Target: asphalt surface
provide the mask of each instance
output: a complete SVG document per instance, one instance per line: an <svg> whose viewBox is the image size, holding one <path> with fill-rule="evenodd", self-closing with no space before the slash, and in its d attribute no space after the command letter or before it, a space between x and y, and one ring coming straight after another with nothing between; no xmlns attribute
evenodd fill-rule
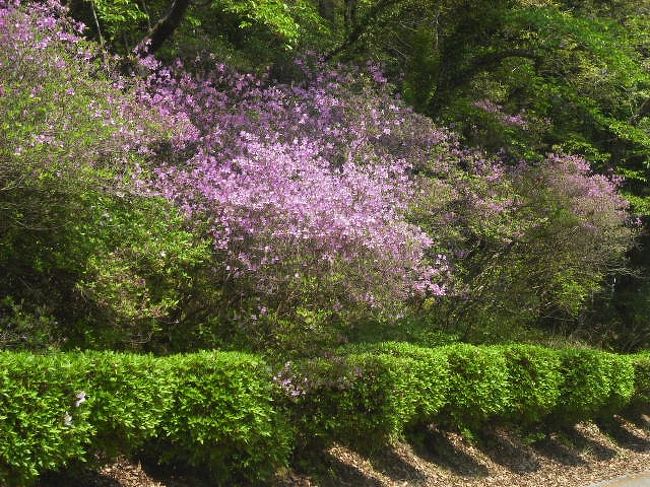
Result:
<svg viewBox="0 0 650 487"><path fill-rule="evenodd" d="M594 484L590 487L650 487L650 472L646 472L648 473L626 476L615 479Z"/></svg>

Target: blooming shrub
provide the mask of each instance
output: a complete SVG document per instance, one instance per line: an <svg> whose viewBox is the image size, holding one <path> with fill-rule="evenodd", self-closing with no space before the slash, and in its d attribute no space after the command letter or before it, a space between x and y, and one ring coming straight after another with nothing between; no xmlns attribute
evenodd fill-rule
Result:
<svg viewBox="0 0 650 487"><path fill-rule="evenodd" d="M430 234L437 236L438 250L448 255L453 274L448 313L453 321L467 324L463 328L468 337L483 339L488 337L496 341L512 332L512 328L535 322L542 316L577 317L588 299L600 290L606 276L621 269L635 233L627 212L628 204L617 192L618 182L615 178L594 174L585 160L576 156L550 155L538 164L524 163L510 165L481 153L447 145L438 158L430 162L427 169L433 176L429 180L430 188L419 200L412 214L415 221Z"/></svg>
<svg viewBox="0 0 650 487"><path fill-rule="evenodd" d="M179 62L167 68L151 57L141 59L141 68L151 70L147 79L120 75L113 60L77 36L81 27L70 22L58 4L23 7L13 3L2 6L0 41L2 140L0 266L6 275L2 313L16 315L7 342L14 346L19 333L47 323L43 341L56 340L55 322L70 325L58 337L100 346L150 341L154 337L186 347L214 346L220 339L232 340L229 325L236 324L248 346L280 345L296 350L338 334L334 325L436 310L449 321L503 327L508 320L531 322L550 310L575 315L628 248L631 232L625 227L626 207L611 179L591 174L587 163L573 156L550 156L544 163L516 165L462 146L457 137L408 109L393 93L378 69L327 68L308 59L297 62L302 77L291 84L272 83L269 78L237 73L209 59L187 69ZM492 113L499 108L485 102L478 109Z"/></svg>
<svg viewBox="0 0 650 487"><path fill-rule="evenodd" d="M547 308L551 313L559 311L575 316L582 308L585 301L599 290L606 275L622 267L625 253L630 247L634 231L633 225L628 224L628 202L617 193L619 183L615 178L594 174L587 161L578 156L558 155L549 155L541 166L519 168L514 176L516 186L525 199L525 206L522 213L529 222L529 229L519 241L529 255L522 265L530 274L529 282L533 285L533 278L538 286L543 283L539 295L542 302L551 303Z"/></svg>
<svg viewBox="0 0 650 487"><path fill-rule="evenodd" d="M507 114L503 112L503 107L487 99L483 99L475 102L473 106L493 115L503 124L522 128L527 128L528 124L524 114L520 113L513 115Z"/></svg>
<svg viewBox="0 0 650 487"><path fill-rule="evenodd" d="M305 67L305 80L300 85L265 85L266 81L249 75L239 75L220 65L201 77L163 69L150 80L152 94L145 97L162 111L191 120L197 130L175 141L179 150L189 151L189 157L181 163L164 164L158 171L158 183L162 193L200 220L208 220L223 281L239 296L259 299L262 314L268 308L297 306L339 308L360 306L372 309L386 309L418 296L444 296L447 268L443 258L428 260L426 254L433 240L405 217L419 189L412 175L413 163L429 154L443 135L389 96L388 90L374 90L369 80L354 81L353 76L363 77L361 73L327 72L312 73Z"/></svg>
<svg viewBox="0 0 650 487"><path fill-rule="evenodd" d="M70 22L63 7L55 3L24 6L8 2L0 5L0 239L0 294L4 297L0 317L5 329L0 346L23 347L42 347L67 341L70 345L121 346L147 342L164 321L170 322L191 283L190 270L199 266L208 249L184 229L184 219L165 199L149 195L139 174L146 172L157 147L168 138L174 121L170 121L138 102L128 86L134 81L118 76L110 59L78 36L82 26Z"/></svg>

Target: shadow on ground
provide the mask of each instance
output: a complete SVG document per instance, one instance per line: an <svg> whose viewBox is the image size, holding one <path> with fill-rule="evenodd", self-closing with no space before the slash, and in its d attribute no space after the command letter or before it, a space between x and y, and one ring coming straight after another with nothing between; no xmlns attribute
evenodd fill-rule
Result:
<svg viewBox="0 0 650 487"><path fill-rule="evenodd" d="M603 461L610 460L616 457L617 453L615 450L587 436L576 428L574 427L562 429L562 433L579 453L591 456L598 460Z"/></svg>
<svg viewBox="0 0 650 487"><path fill-rule="evenodd" d="M564 435L557 433L552 433L543 439L533 443L532 448L537 454L548 459L569 467L582 466L587 465L587 462L580 456L580 452L575 447Z"/></svg>
<svg viewBox="0 0 650 487"><path fill-rule="evenodd" d="M298 452L293 462L293 469L296 475L292 475L280 481L277 485L291 487L302 485L299 479L306 477L314 479L319 487L380 487L381 483L365 474L362 470L354 465L354 459L348 459L342 454L339 459L325 449L316 451L308 450L302 453Z"/></svg>
<svg viewBox="0 0 650 487"><path fill-rule="evenodd" d="M415 484L420 484L426 482L426 477L416 468L410 463L399 455L394 449L388 448L382 448L377 451L368 453L367 458L374 469L390 478L394 481L401 482L407 481ZM360 451L363 456L365 454Z"/></svg>
<svg viewBox="0 0 650 487"><path fill-rule="evenodd" d="M650 441L628 427L621 418L616 417L610 420L600 421L597 423L600 430L614 440L620 447L636 452L650 452Z"/></svg>
<svg viewBox="0 0 650 487"><path fill-rule="evenodd" d="M423 430L409 434L408 439L416 455L425 461L442 467L450 470L459 475L467 477L484 477L488 475L488 468L462 449L452 438L449 434L434 427L430 427Z"/></svg>
<svg viewBox="0 0 650 487"><path fill-rule="evenodd" d="M94 471L77 471L58 473L53 472L42 475L35 487L86 487L90 486L97 487L122 487L121 483L110 477Z"/></svg>
<svg viewBox="0 0 650 487"><path fill-rule="evenodd" d="M540 467L539 461L530 447L526 445L515 435L508 431L496 429L491 429L481 432L479 436L478 447L491 461L506 468L510 471L517 474L527 474L537 471Z"/></svg>

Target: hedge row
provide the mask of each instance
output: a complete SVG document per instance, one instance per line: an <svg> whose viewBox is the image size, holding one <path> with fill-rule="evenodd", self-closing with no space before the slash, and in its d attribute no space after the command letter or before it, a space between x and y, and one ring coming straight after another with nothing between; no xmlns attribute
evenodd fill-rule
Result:
<svg viewBox="0 0 650 487"><path fill-rule="evenodd" d="M314 360L290 365L291 372L286 372L298 386L298 390L289 390L291 421L296 424L304 440L320 437L325 439L352 442L395 438L409 428L433 422L450 426L477 427L488 421L530 426L543 422L553 425L569 424L610 416L632 403L646 407L650 402L650 354L626 356L588 349L552 349L531 345L476 346L461 344L429 349L403 343L381 343L383 344L345 347L336 367L332 361Z"/></svg>
<svg viewBox="0 0 650 487"><path fill-rule="evenodd" d="M586 349L550 349L532 345L490 346L454 345L429 349L399 342L345 349L338 358L307 360L287 364L275 374L259 357L239 353L207 352L156 358L147 356L102 352L38 355L0 351L0 485L26 485L44 471L60 469L74 461L96 461L144 448L163 462L183 462L203 469L227 484L244 477L254 481L270 476L277 467L285 464L296 442L334 440L375 444L399 436L408 428L434 422L457 426L476 426L488 420L528 425L544 421L554 423L574 422L610 415L629 405L646 408L650 403L650 354L623 356Z"/></svg>
<svg viewBox="0 0 650 487"><path fill-rule="evenodd" d="M0 352L0 485L29 485L41 472L60 469L73 461L87 462L120 454L128 454L145 445L148 451L159 452L160 461L184 461L212 472L215 478L228 482L235 474L255 479L268 475L285 462L290 450L290 430L273 403L274 387L269 367L258 357L237 353L200 353L159 358L107 352L41 355Z"/></svg>

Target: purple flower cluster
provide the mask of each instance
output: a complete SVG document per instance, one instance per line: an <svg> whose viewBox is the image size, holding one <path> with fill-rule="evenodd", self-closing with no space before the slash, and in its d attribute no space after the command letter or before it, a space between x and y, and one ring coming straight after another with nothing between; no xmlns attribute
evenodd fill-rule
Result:
<svg viewBox="0 0 650 487"><path fill-rule="evenodd" d="M433 239L406 218L419 190L413 166L431 156L439 143L449 137L395 100L386 86L376 83L377 71L305 70L305 81L292 85L271 84L267 79L235 73L222 64L195 77L177 67L157 70L140 96L164 115L182 121L185 127L174 140L176 150L187 155L184 160L161 165L157 171L159 191L201 221L209 220L215 250L227 279L235 284L254 283L241 291L267 299L290 294L298 296L303 289L313 288L325 303L336 306L353 303L381 307L390 303L403 302L415 296L444 296L447 265L443 258L428 259L426 253Z"/></svg>
<svg viewBox="0 0 650 487"><path fill-rule="evenodd" d="M212 59L203 59L187 70L180 61L166 68L150 55L140 61L151 74L145 79L119 76L91 45L77 36L84 27L70 21L58 3L32 4L28 7L0 2L0 101L21 99L20 123L3 141L22 168L29 161L42 174L81 173L87 169L104 171L113 179L124 178L131 191L168 198L184 211L193 227L212 238L211 281L234 314L260 323L296 314L315 325L319 312L400 311L412 300L433 299L453 293L454 268L468 267L473 257L487 249L486 240L498 248L526 238L536 226L548 225L547 207L557 204L590 235L591 251L603 262L625 247L627 208L612 178L592 174L587 162L578 157L553 155L537 167L525 163L514 169L495 157L461 147L457 137L409 109L394 94L377 66L328 68L308 58L296 61L303 78L291 84L275 84L269 77L237 73ZM528 123L522 115L506 115L500 106L484 99L475 104L507 125L526 128ZM573 237L564 243L572 252L577 248ZM562 232L548 232L546 238L559 240ZM292 390L293 385L282 378L279 385ZM123 189L110 181L111 190ZM558 248L553 241L544 248Z"/></svg>
<svg viewBox="0 0 650 487"><path fill-rule="evenodd" d="M502 106L487 99L484 99L474 102L474 106L488 113L495 115L502 124L524 129L528 128L528 121L526 118L524 113L512 114L505 113Z"/></svg>
<svg viewBox="0 0 650 487"><path fill-rule="evenodd" d="M541 174L542 185L568 201L568 206L579 221L583 231L589 231L592 235L614 230L622 227L621 223L628 219L629 202L622 197L618 192L622 179L616 176L609 176L593 173L589 163L580 156L550 154L547 158Z"/></svg>
<svg viewBox="0 0 650 487"><path fill-rule="evenodd" d="M159 112L139 103L126 86L137 83L133 79L120 76L114 68L114 60L80 36L84 29L83 24L71 20L67 15L67 9L54 0L22 6L19 2L0 2L0 82L4 96L16 106L24 107L14 117L15 126L7 135L6 143L14 156L23 158L22 164L34 163L36 171L48 171L56 168L57 174L78 172L90 167L124 175L132 170L132 163L135 158L148 158L154 155L158 139L178 125L176 121L159 116ZM23 134L21 126L30 131Z"/></svg>

